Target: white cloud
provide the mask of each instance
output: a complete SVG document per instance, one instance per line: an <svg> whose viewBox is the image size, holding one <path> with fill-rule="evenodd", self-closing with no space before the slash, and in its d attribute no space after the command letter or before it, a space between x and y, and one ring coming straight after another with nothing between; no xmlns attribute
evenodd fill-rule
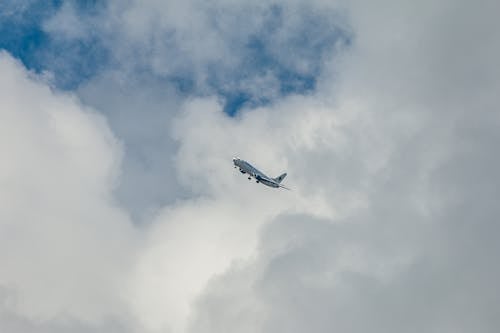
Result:
<svg viewBox="0 0 500 333"><path fill-rule="evenodd" d="M166 186L172 199L133 232L125 215L114 203L111 190L116 179L120 150L101 117L82 107L76 99L54 93L31 79L4 55L2 87L3 148L11 162L1 165L2 191L2 235L19 235L18 241L1 242L8 266L0 267L5 294L0 322L16 322L13 318L54 318L59 312L90 323L116 317L120 327L143 332L270 332L337 331L352 332L497 332L500 325L496 314L500 301L496 286L500 271L494 261L498 249L498 159L495 153L498 141L498 44L494 43L498 28L494 3L485 1L484 6L442 2L406 3L387 1L383 5L357 1L343 5L355 34L351 49L340 57L326 57L317 91L307 96L290 96L265 107L240 112L234 119L224 114L217 97L182 98L157 83L154 89L133 82L127 89L136 91L137 105L113 101L117 88L107 88L116 78L95 79L78 92L87 100L107 112L117 106L144 112L133 119L141 124L141 115L157 124L145 128L167 134L166 145L152 151L168 157L169 186L153 179L149 186ZM195 67L219 58L232 62L225 46L234 24L215 32L206 21L212 10L197 3L149 2L139 6L132 2L130 8L112 4L109 13L124 25L117 52L127 52L127 41L142 41L144 49L134 51L145 56L160 75L178 66L179 55L157 45L172 29L187 40L180 50ZM233 155L244 157L272 176L288 170L286 182L294 191L275 191L249 181L230 166ZM232 3L222 3L229 21L247 11ZM139 63L126 55L120 59L133 67ZM130 322L123 320L123 313L130 314ZM176 100L169 104L162 94ZM125 82L132 71L122 73Z"/></svg>
<svg viewBox="0 0 500 333"><path fill-rule="evenodd" d="M128 256L133 248L133 229L127 216L114 202L112 191L115 184L122 152L119 144L109 130L103 117L82 106L74 96L55 93L36 77L25 70L4 52L0 56L1 76L0 81L1 119L0 123L2 162L0 168L0 262L0 288L7 290L8 297L5 310L19 316L41 322L66 317L97 324L108 317L123 316L125 310L120 301L120 277L127 269Z"/></svg>

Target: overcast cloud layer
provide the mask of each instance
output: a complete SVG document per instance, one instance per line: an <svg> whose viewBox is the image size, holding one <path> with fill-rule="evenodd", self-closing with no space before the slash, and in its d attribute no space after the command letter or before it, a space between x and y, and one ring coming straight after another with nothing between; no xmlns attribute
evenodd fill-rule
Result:
<svg viewBox="0 0 500 333"><path fill-rule="evenodd" d="M499 332L500 326L499 206L500 78L500 43L497 2L424 1L420 2L382 1L258 1L246 4L229 1L129 1L89 5L79 1L54 2L44 7L31 0L0 5L0 54L0 331L10 333L53 332L173 332ZM293 191L278 191L250 182L232 167L231 158L235 155L250 161L272 177L287 171L285 182Z"/></svg>

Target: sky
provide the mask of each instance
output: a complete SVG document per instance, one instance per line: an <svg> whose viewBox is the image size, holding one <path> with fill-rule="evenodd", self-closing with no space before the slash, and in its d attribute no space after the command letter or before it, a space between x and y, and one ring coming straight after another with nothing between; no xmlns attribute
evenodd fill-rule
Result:
<svg viewBox="0 0 500 333"><path fill-rule="evenodd" d="M500 142L500 26L498 1L440 1L295 0L242 2L227 0L114 0L104 1L58 0L0 1L0 331L7 333L74 333L345 332L498 332L500 328L500 267L497 256L500 251L500 191L498 146ZM234 155L249 161L272 178L287 171L284 182L292 191L271 189L248 180L231 166Z"/></svg>

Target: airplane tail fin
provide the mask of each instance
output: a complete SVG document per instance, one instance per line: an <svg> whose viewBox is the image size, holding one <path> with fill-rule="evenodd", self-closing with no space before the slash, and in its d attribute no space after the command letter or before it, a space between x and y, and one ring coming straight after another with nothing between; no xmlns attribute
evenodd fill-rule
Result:
<svg viewBox="0 0 500 333"><path fill-rule="evenodd" d="M281 183L282 180L286 177L287 173L284 173L278 177L274 178L274 181L278 182L276 183Z"/></svg>

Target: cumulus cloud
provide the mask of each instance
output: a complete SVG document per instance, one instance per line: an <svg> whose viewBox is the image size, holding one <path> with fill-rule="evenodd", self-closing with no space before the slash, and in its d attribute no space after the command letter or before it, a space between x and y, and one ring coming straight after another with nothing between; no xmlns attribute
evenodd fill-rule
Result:
<svg viewBox="0 0 500 333"><path fill-rule="evenodd" d="M42 322L58 318L66 318L97 324L109 317L125 315L125 308L120 305L120 277L127 268L128 256L133 247L133 230L126 213L117 206L112 196L122 152L121 147L110 131L103 117L81 105L74 96L55 93L38 77L28 72L6 53L1 53L0 60L2 76L0 80L2 110L0 115L2 163L0 170L0 213L1 257L0 279L2 314Z"/></svg>
<svg viewBox="0 0 500 333"><path fill-rule="evenodd" d="M76 92L82 100L107 115L113 134L100 116L73 97L53 92L6 56L2 58L4 118L4 149L10 162L2 165L2 219L5 237L0 299L0 324L14 332L29 330L41 320L40 330L63 330L68 317L73 331L208 332L342 331L347 332L496 332L500 326L498 312L500 297L495 288L500 272L494 256L498 251L498 159L494 151L499 141L498 87L497 3L485 1L478 5L447 1L415 3L385 1L383 5L359 1L337 4L289 2L272 8L266 1L244 6L222 1L211 7L196 2L113 2L106 8L110 24L101 30L117 48L115 55L127 70L110 69L87 82ZM261 28L282 18L275 31L260 39L273 45L267 51L295 73L317 71L315 87L306 94L280 94L271 104L247 105L231 118L224 111L225 103L217 90L181 91L163 79L173 73L203 82L207 63L224 72L236 69L249 50L237 46ZM347 44L331 44L316 58L288 47L297 41L299 47L325 41L322 34L307 45L291 38L313 27L302 13L315 13L320 27L348 27L352 37ZM294 191L275 191L249 181L233 169L230 162L234 154L249 160L272 177L287 170L286 184ZM164 186L163 200L133 228L125 212L139 201L143 190ZM125 140L125 165L146 159L153 168L120 174L118 167L122 152L113 135ZM240 86L261 97L259 86L271 90L277 76L259 76L258 85L245 81ZM130 176L128 201L115 202L113 187L125 177ZM165 176L152 176L140 191L132 192L145 170L160 170L165 166ZM147 156L162 155L157 159L129 157L144 146L152 147ZM269 9L283 12L266 17ZM136 71L147 63L148 71Z"/></svg>

